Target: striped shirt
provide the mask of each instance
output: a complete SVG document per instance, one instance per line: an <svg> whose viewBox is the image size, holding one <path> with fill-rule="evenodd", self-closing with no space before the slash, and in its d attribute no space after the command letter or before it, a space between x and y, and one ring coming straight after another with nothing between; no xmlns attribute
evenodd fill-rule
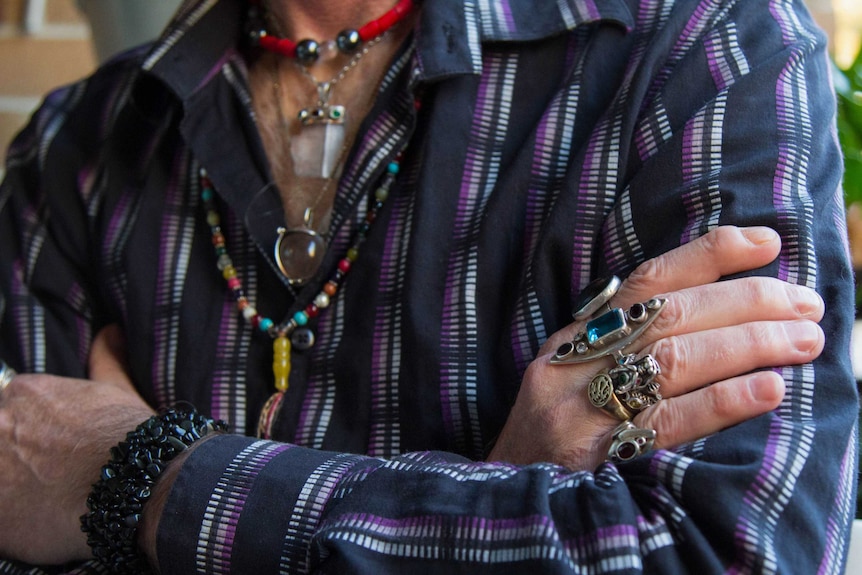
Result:
<svg viewBox="0 0 862 575"><path fill-rule="evenodd" d="M129 343L131 375L142 395L155 407L187 402L230 423L237 434L215 438L196 449L179 474L159 529L158 550L163 573L545 572L562 573L842 573L855 497L857 397L847 352L853 308L826 42L800 3L789 0L430 0L423 3L416 32L394 60L339 180L326 257L319 275L300 290L281 281L272 254L283 213L250 107L241 0L186 1L160 41L111 61L85 81L52 92L10 149L0 200L0 356L18 370L84 377L90 340L101 325L121 323ZM550 464L519 466L482 461L506 419L526 368L549 335L569 323L572 300L591 279L612 272L624 277L639 264L724 224L772 226L784 241L777 261L755 272L816 288L826 301L827 349L814 364L776 368L788 384L786 398L776 411L677 449L655 451L630 463L574 473ZM290 385L269 440L255 438L258 416L273 388L271 339L244 322L218 269L202 203L198 170L205 167L212 179L229 253L252 303L262 314L279 322L306 308L344 258L388 164L405 145L400 173L332 303L310 322L317 343L308 350L293 350Z"/></svg>

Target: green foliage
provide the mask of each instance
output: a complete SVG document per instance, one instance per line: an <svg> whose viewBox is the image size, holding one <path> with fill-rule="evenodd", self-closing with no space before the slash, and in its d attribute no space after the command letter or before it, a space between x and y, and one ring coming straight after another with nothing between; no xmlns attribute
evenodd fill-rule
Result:
<svg viewBox="0 0 862 575"><path fill-rule="evenodd" d="M845 162L844 187L845 197L847 205L854 202L862 202L862 49L853 63L846 71L834 66L834 80L838 103L837 121L839 138Z"/></svg>
<svg viewBox="0 0 862 575"><path fill-rule="evenodd" d="M834 65L833 73L838 105L837 122L839 139L845 162L845 170L843 184L846 205L856 202L862 204L862 48L849 69L841 69ZM862 481L860 481L860 488L857 494L856 517L862 520ZM860 313L860 296L862 296L862 286L857 280L857 317ZM862 414L860 414L860 427L862 427Z"/></svg>

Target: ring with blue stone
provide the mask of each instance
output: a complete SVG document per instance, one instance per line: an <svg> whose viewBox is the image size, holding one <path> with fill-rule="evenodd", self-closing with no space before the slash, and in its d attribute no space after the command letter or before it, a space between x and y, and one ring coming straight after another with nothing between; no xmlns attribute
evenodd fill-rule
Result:
<svg viewBox="0 0 862 575"><path fill-rule="evenodd" d="M622 350L636 340L656 318L668 300L662 298L653 298L645 302L633 304L627 311L620 308L612 308L587 322L584 331L578 333L573 340L560 346L551 360L551 364L571 364L587 362L609 355L616 354L619 359L623 357ZM616 292L618 285L612 290L600 288L596 281L586 288L587 296L592 295L591 299L579 297L580 306L575 313L576 318L583 317L583 313L590 310L594 312L607 304ZM616 282L607 283L611 286L619 281L616 277Z"/></svg>

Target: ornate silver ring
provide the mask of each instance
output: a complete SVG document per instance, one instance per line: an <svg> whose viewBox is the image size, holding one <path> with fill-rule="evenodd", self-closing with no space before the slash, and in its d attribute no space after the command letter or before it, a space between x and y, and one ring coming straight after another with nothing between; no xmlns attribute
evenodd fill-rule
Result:
<svg viewBox="0 0 862 575"><path fill-rule="evenodd" d="M615 417L624 421L632 418L638 413L660 401L662 397L659 391L660 385L655 379L661 372L659 364L649 353L639 360L634 354L628 354L614 367L603 369L594 376L588 387L588 396L591 404L606 411Z"/></svg>
<svg viewBox="0 0 862 575"><path fill-rule="evenodd" d="M592 282L577 299L578 308L573 314L577 320L589 317L603 306L608 307L608 311L588 321L583 331L579 332L571 342L567 342L560 346L550 360L551 364L570 364L583 363L613 354L617 356L618 362L622 362L626 356L621 351L636 340L658 316L668 300L661 298L652 298L646 302L633 304L627 311L620 308L610 308L609 301L618 290L622 282L615 276Z"/></svg>

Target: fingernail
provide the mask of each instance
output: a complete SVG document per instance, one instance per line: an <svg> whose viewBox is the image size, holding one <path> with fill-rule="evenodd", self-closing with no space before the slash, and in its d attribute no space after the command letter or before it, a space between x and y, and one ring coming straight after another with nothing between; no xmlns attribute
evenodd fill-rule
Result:
<svg viewBox="0 0 862 575"><path fill-rule="evenodd" d="M753 374L748 380L749 388L753 398L758 401L773 402L782 398L785 391L784 380L780 377L775 377L775 374L771 372L759 372Z"/></svg>
<svg viewBox="0 0 862 575"><path fill-rule="evenodd" d="M800 352L808 353L814 350L820 342L821 334L820 329L817 324L806 320L790 322L785 324L785 330L790 340Z"/></svg>
<svg viewBox="0 0 862 575"><path fill-rule="evenodd" d="M773 230L771 228L759 226L742 228L742 233L753 245L761 245L769 243L773 241L777 238L777 233Z"/></svg>
<svg viewBox="0 0 862 575"><path fill-rule="evenodd" d="M821 310L822 300L817 292L807 287L801 286L788 285L790 298L795 305L796 312L803 317L813 315Z"/></svg>

